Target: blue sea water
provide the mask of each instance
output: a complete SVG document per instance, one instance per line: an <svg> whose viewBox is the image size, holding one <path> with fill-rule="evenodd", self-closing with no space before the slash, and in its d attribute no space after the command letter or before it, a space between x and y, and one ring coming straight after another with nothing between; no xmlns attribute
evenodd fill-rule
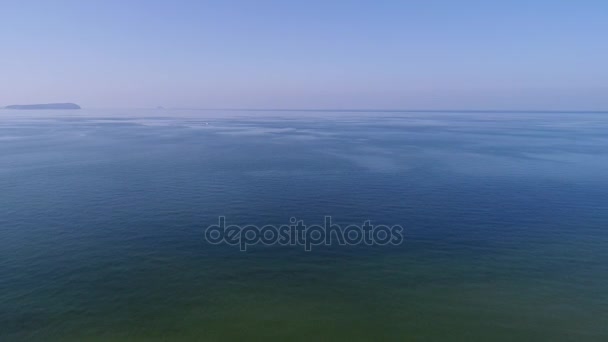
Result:
<svg viewBox="0 0 608 342"><path fill-rule="evenodd" d="M608 341L608 113L388 112L337 112L146 110L23 111L0 110L0 341L274 341L342 340L351 341ZM342 225L364 222L404 226L404 242L398 246L318 246L309 253L296 246L256 246L243 253L229 245L211 245L204 240L204 229L223 215L233 224L282 225L294 216L310 224L321 223L326 214Z"/></svg>

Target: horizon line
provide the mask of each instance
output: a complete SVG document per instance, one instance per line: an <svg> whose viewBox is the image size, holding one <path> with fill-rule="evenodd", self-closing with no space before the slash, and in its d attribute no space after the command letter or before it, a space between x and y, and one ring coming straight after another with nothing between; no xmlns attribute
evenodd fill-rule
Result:
<svg viewBox="0 0 608 342"><path fill-rule="evenodd" d="M212 108L180 107L159 107L152 109L165 110L195 110L212 111L216 110L227 111L249 111L253 112L260 111L276 111L299 112L373 112L418 113L422 112L431 113L484 113L608 113L608 110L574 110L564 109L546 110L538 109L534 110L518 109L509 110L501 109L380 109L359 109L345 108L341 109L321 108Z"/></svg>
<svg viewBox="0 0 608 342"><path fill-rule="evenodd" d="M83 107L80 109L96 109L100 110L107 109L136 109L159 110L189 110L212 111L234 111L257 112L373 112L396 113L571 113L608 114L608 109L604 110L559 109L466 109L401 109L371 108L365 109L343 108L250 108L218 107L213 108L203 107L166 107L162 106L152 107ZM0 106L0 109L11 110L5 106Z"/></svg>

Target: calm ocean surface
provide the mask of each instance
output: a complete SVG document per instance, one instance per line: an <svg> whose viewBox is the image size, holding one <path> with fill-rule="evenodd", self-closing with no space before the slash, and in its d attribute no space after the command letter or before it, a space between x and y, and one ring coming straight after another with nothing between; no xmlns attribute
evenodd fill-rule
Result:
<svg viewBox="0 0 608 342"><path fill-rule="evenodd" d="M160 110L1 111L0 116L0 341L443 341L608 341L608 113L510 113L264 112ZM254 247L243 253L233 246L207 244L203 232L222 214L231 224L286 224L294 216L310 224L321 223L327 214L337 223L400 224L406 229L401 246L317 247L307 253L300 247Z"/></svg>

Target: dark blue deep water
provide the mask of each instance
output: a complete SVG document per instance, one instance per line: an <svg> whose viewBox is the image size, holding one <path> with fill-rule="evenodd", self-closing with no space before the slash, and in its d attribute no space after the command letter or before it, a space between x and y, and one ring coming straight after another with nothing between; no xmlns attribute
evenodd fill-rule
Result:
<svg viewBox="0 0 608 342"><path fill-rule="evenodd" d="M608 113L580 113L237 112L152 110L5 111L0 111L0 341L510 341L608 341ZM222 214L233 224L286 224L292 216L311 224L322 223L326 214L339 224L371 222L405 227L405 238L400 246L320 246L307 253L300 247L256 246L243 253L233 246L207 244L203 231Z"/></svg>

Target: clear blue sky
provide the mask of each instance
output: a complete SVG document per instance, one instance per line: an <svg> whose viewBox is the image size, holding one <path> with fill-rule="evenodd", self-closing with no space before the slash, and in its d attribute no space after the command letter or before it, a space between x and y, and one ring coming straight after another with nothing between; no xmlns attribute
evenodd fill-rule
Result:
<svg viewBox="0 0 608 342"><path fill-rule="evenodd" d="M419 1L257 0L225 1L45 0L0 0L0 104L72 101L88 107L157 107L342 108L419 108L567 109L608 110L608 1L601 0Z"/></svg>

